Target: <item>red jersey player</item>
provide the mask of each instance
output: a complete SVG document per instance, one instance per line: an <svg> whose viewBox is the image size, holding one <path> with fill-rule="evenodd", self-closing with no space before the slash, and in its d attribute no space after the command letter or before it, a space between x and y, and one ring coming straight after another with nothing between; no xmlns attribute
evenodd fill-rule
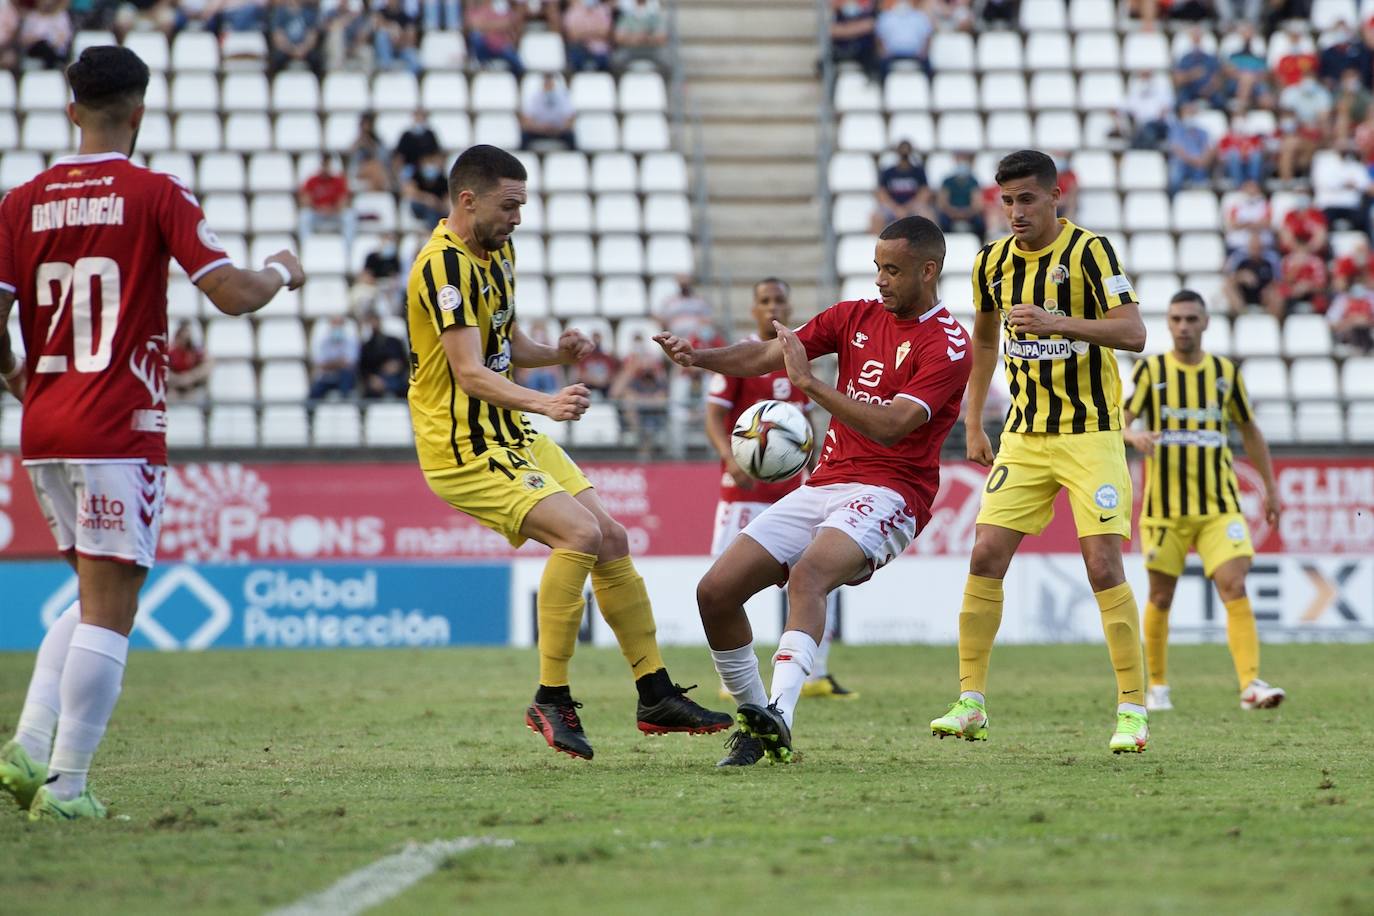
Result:
<svg viewBox="0 0 1374 916"><path fill-rule="evenodd" d="M741 530L773 503L802 485L802 474L774 484L753 480L736 462L731 451L731 433L738 418L749 407L765 399L792 402L811 415L811 402L789 379L784 367L761 376L748 378L712 375L706 406L706 433L722 460L722 474L710 555L718 557ZM810 673L801 693L805 697L857 698L857 694L840 686L828 669L828 655L837 627L838 589L827 597L826 624ZM767 278L754 285L751 315L757 323L757 340L775 340L774 320L787 326L791 317L790 287L778 278ZM824 430L817 430L818 440Z"/></svg>
<svg viewBox="0 0 1374 916"><path fill-rule="evenodd" d="M298 261L287 251L272 256L261 272L233 267L190 191L176 179L129 162L142 117L149 70L133 51L113 46L88 47L66 73L75 100L66 111L80 130L79 154L65 158L0 200L0 372L8 389L25 403L20 437L23 459L59 548L77 571L80 598L53 623L41 644L16 736L0 749L0 784L30 811L30 819L104 817L106 808L86 788L87 772L119 695L139 593L155 555L166 474L167 261L173 256L217 308L230 315L257 311L283 286L297 287L305 280ZM16 301L28 364L16 360L4 328Z"/></svg>
<svg viewBox="0 0 1374 916"><path fill-rule="evenodd" d="M795 333L778 323L775 341L744 341L729 347L697 351L686 341L664 332L655 338L675 362L732 375L756 376L785 366L790 381L833 416L818 467L806 483L757 516L716 561L696 589L699 609L718 673L740 705L736 717L741 728L728 739L729 754L719 765L749 765L765 754L781 763L791 759L793 713L824 627L826 595L841 584L861 582L904 551L928 520L939 482L939 450L957 417L971 362L967 333L936 299L946 242L936 224L922 217L906 217L885 227L876 246L877 287L882 299L841 302L824 311ZM771 694L765 693L743 604L755 593L786 581L790 611L774 662ZM809 361L831 352L838 355L838 387L827 386L812 374Z"/></svg>

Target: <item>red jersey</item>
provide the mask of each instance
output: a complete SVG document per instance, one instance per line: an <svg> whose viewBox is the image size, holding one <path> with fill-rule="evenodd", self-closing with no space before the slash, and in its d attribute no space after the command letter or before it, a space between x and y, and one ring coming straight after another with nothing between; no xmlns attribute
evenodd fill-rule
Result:
<svg viewBox="0 0 1374 916"><path fill-rule="evenodd" d="M862 483L890 488L904 497L921 530L930 519L930 507L938 491L940 449L956 419L971 367L969 339L961 324L939 305L917 318L897 321L878 300L842 301L817 315L797 332L811 359L830 353L838 354L837 389L856 401L889 404L895 398L905 398L924 406L930 419L892 447L881 446L835 419L831 420L819 466L806 484L817 486L839 483Z"/></svg>
<svg viewBox="0 0 1374 916"><path fill-rule="evenodd" d="M27 362L27 384L21 432L21 449L24 460L142 459L155 464L166 464L167 281L169 256L175 257L193 282L230 260L207 225L200 204L177 178L134 165L124 156L113 152L65 157L0 200L0 288L15 292Z"/></svg>
<svg viewBox="0 0 1374 916"><path fill-rule="evenodd" d="M785 369L780 369L762 376L746 378L712 375L706 400L728 409L727 428L732 429L741 414L752 405L764 400L787 401L798 405L804 412L809 412L811 405L805 394L791 384ZM771 504L801 486L805 475L799 474L786 480L774 483L755 481L750 489L743 489L736 485L733 478L725 472L723 461L720 500L724 502L754 502Z"/></svg>
<svg viewBox="0 0 1374 916"><path fill-rule="evenodd" d="M346 178L340 174L325 175L320 172L306 180L302 188L302 193L308 206L313 210L333 211L345 203L349 195L349 188Z"/></svg>
<svg viewBox="0 0 1374 916"><path fill-rule="evenodd" d="M1265 141L1261 136L1247 133L1240 133L1232 131L1223 135L1217 147L1218 153L1224 154L1233 150L1244 157L1263 150Z"/></svg>
<svg viewBox="0 0 1374 916"><path fill-rule="evenodd" d="M1291 210L1283 217L1282 225L1290 231L1299 242L1305 243L1314 237L1318 230L1327 227L1327 221L1323 212L1315 207L1311 207L1305 210Z"/></svg>

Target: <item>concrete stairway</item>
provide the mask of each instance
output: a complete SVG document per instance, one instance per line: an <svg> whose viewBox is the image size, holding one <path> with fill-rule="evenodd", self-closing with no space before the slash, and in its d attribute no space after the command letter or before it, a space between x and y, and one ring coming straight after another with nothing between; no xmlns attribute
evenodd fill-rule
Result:
<svg viewBox="0 0 1374 916"><path fill-rule="evenodd" d="M817 66L817 24L815 0L677 0L682 65L685 71L687 111L701 115L715 280L729 283L728 302L720 303L740 330L750 326L747 314L752 284L763 276L776 275L790 281L799 317L809 316L832 300L833 291L820 289L823 253L816 153L820 137L821 92ZM694 139L689 129L683 148L690 149Z"/></svg>

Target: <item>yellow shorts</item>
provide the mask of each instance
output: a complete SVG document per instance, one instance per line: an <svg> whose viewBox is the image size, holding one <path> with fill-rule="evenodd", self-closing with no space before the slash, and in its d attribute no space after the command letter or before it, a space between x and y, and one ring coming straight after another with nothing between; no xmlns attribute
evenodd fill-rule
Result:
<svg viewBox="0 0 1374 916"><path fill-rule="evenodd" d="M992 470L986 481L977 523L994 525L1032 535L1040 534L1053 518L1055 500L1061 488L1067 488L1079 538L1113 533L1130 538L1133 491L1126 459L1124 441L1120 430L1072 434L1004 433Z"/></svg>
<svg viewBox="0 0 1374 916"><path fill-rule="evenodd" d="M430 488L448 504L501 534L515 547L521 546L527 539L519 533L525 517L538 502L556 493L566 492L574 496L591 487L591 483L561 447L545 435L539 434L526 447L517 449L493 448L478 458L462 465L437 469L422 469Z"/></svg>
<svg viewBox="0 0 1374 916"><path fill-rule="evenodd" d="M1253 558L1254 552L1247 523L1240 513L1204 516L1190 516L1168 519L1142 519L1140 527L1146 569L1176 578L1183 572L1188 551L1195 547L1203 562L1205 576L1210 578L1219 566L1238 557Z"/></svg>

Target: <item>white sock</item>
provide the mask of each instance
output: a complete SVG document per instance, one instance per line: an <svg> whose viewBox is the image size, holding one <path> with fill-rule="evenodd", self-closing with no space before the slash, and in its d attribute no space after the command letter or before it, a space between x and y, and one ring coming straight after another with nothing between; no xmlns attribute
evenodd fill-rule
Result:
<svg viewBox="0 0 1374 916"><path fill-rule="evenodd" d="M50 757L53 738L60 712L60 682L73 630L80 621L80 601L73 603L56 619L43 638L36 656L34 669L18 724L15 737L34 761L46 764Z"/></svg>
<svg viewBox="0 0 1374 916"><path fill-rule="evenodd" d="M74 630L61 681L61 715L58 723L49 772L59 777L49 787L59 799L68 800L77 796L84 790L91 761L99 745L120 693L128 650L128 638L114 631L88 624L80 624Z"/></svg>
<svg viewBox="0 0 1374 916"><path fill-rule="evenodd" d="M776 706L790 729L793 721L794 712L803 684L812 668L817 644L811 636L799 630L787 630L781 636L778 649L773 658L774 665L770 703Z"/></svg>
<svg viewBox="0 0 1374 916"><path fill-rule="evenodd" d="M960 699L969 698L974 700L981 704L986 704L986 700L983 693L975 691L963 691L960 695Z"/></svg>
<svg viewBox="0 0 1374 916"><path fill-rule="evenodd" d="M1147 715L1147 710L1143 705L1127 703L1119 703L1118 708L1118 713L1133 713L1141 715Z"/></svg>
<svg viewBox="0 0 1374 916"><path fill-rule="evenodd" d="M827 610L825 631L814 656L813 667L807 681L813 681L822 680L828 676L828 657L837 627L838 601L838 589L831 591L827 598Z"/></svg>
<svg viewBox="0 0 1374 916"><path fill-rule="evenodd" d="M711 650L712 658L723 685L739 705L750 703L761 706L766 706L768 701L764 683L759 672L758 661L752 640L743 646L728 650Z"/></svg>

